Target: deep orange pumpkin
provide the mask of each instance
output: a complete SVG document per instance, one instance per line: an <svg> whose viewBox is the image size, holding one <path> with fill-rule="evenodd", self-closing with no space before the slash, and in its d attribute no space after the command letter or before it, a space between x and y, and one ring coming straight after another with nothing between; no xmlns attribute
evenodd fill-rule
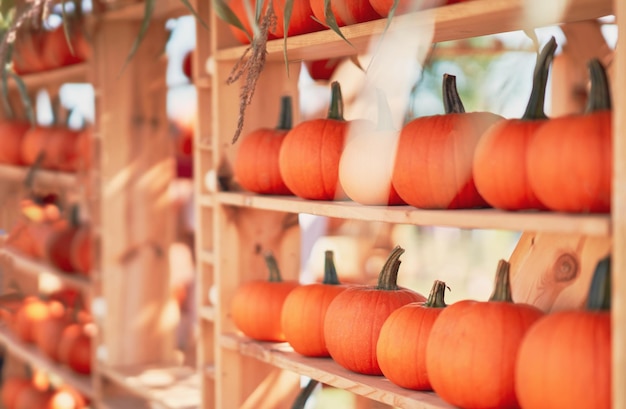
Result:
<svg viewBox="0 0 626 409"><path fill-rule="evenodd" d="M446 285L443 281L435 280L427 301L407 304L393 311L382 326L377 344L377 359L382 372L391 382L405 388L417 390L432 390L426 367L426 347L431 329L436 319L446 306L444 298Z"/></svg>
<svg viewBox="0 0 626 409"><path fill-rule="evenodd" d="M54 361L59 362L58 353L58 346L60 342L63 331L71 322L71 317L68 309L60 301L52 300L46 303L48 310L47 316L35 324L33 331L34 342L42 353Z"/></svg>
<svg viewBox="0 0 626 409"><path fill-rule="evenodd" d="M487 112L476 112L466 113L456 88L456 76L445 74L443 80L443 95L445 114L414 118L401 129L398 142L392 178L392 184L401 198L407 203L418 208L434 209L448 209L486 207L486 203L476 189L472 168L475 150L483 134L488 127L503 120L501 116Z"/></svg>
<svg viewBox="0 0 626 409"><path fill-rule="evenodd" d="M288 36L292 36L319 31L325 28L324 26L312 18L313 14L309 0L293 0L291 15L288 24ZM274 13L277 17L275 30L271 33L278 38L283 38L285 31L285 15L284 11L286 0L273 0Z"/></svg>
<svg viewBox="0 0 626 409"><path fill-rule="evenodd" d="M14 319L13 326L13 330L18 339L28 343L32 343L35 341L34 334L34 329L39 323L47 318L49 314L47 303L35 296L28 296L23 301L22 305L17 310Z"/></svg>
<svg viewBox="0 0 626 409"><path fill-rule="evenodd" d="M569 409L580 409L587 408L608 409L612 407L611 377L612 355L611 316L610 311L611 297L610 256L599 261L593 276L588 296L586 309L561 311L546 315L532 327L524 338L519 350L515 374L516 392L522 408Z"/></svg>
<svg viewBox="0 0 626 409"><path fill-rule="evenodd" d="M293 194L286 185L280 173L279 160L280 149L287 134L292 127L292 98L284 95L281 99L281 106L278 125L274 128L260 128L245 136L241 142L233 165L235 179L243 188L252 192L263 194L288 195Z"/></svg>
<svg viewBox="0 0 626 409"><path fill-rule="evenodd" d="M473 169L476 186L479 192L491 206L507 210L540 209L545 209L545 205L537 198L531 188L526 170L526 161L529 143L535 132L548 120L544 112L544 104L546 84L550 65L556 49L556 43L553 36L548 43L544 46L538 58L534 73L532 90L525 113L520 119L507 119L496 124L486 131L476 148Z"/></svg>
<svg viewBox="0 0 626 409"><path fill-rule="evenodd" d="M2 404L5 409L15 409L15 404L17 397L20 393L22 389L30 386L31 382L29 379L15 376L5 377L2 382L2 386L0 390Z"/></svg>
<svg viewBox="0 0 626 409"><path fill-rule="evenodd" d="M253 36L253 28L248 17L244 2L249 0L229 0L228 5L232 11L242 24L245 31L243 31L239 28L233 25L229 25L229 28L235 38L242 44L249 44L250 40ZM268 5L268 0L264 0L260 18L263 18ZM250 0L253 15L255 12L257 0ZM272 33L268 31L268 39L273 39L277 37Z"/></svg>
<svg viewBox="0 0 626 409"><path fill-rule="evenodd" d="M91 374L91 338L85 326L89 324L77 323L72 323L64 328L58 347L57 354L59 362L65 364L74 371L80 374L87 375Z"/></svg>
<svg viewBox="0 0 626 409"><path fill-rule="evenodd" d="M31 25L22 25L16 35L16 39L14 43L14 51L12 57L13 67L16 73L20 75L43 71L45 67L41 58L43 43L43 30L34 29Z"/></svg>
<svg viewBox="0 0 626 409"><path fill-rule="evenodd" d="M264 258L269 272L269 280L256 280L245 283L237 288L231 303L231 316L236 327L247 336L254 339L264 341L286 341L281 324L281 315L284 302L289 293L300 285L298 281L283 281L275 258L271 253L267 253Z"/></svg>
<svg viewBox="0 0 626 409"><path fill-rule="evenodd" d="M338 58L334 58L318 60L308 60L304 62L304 64L308 72L310 77L314 80L319 81L329 81L339 65L345 58L340 57Z"/></svg>
<svg viewBox="0 0 626 409"><path fill-rule="evenodd" d="M584 114L574 115L551 119L537 130L529 143L526 164L529 183L536 197L551 210L571 212L609 212L611 207L612 155L612 123L610 90L606 73L600 61L594 58L589 64L591 87L587 108Z"/></svg>
<svg viewBox="0 0 626 409"><path fill-rule="evenodd" d="M49 403L52 396L52 391L48 389L44 390L39 389L36 385L31 382L31 383L21 389L16 397L14 405L14 409L49 409Z"/></svg>
<svg viewBox="0 0 626 409"><path fill-rule="evenodd" d="M70 262L73 271L86 276L90 276L92 264L93 250L91 227L87 223L82 223L75 232L70 247Z"/></svg>
<svg viewBox="0 0 626 409"><path fill-rule="evenodd" d="M394 15L398 15L440 6L446 4L446 0L369 0L371 6L380 16L385 17L389 15L395 1L399 2L398 3L394 11Z"/></svg>
<svg viewBox="0 0 626 409"><path fill-rule="evenodd" d="M16 165L19 166L23 164L20 152L23 137L30 128L31 126L28 122L22 121L0 121L0 143L2 147L0 150L0 164Z"/></svg>
<svg viewBox="0 0 626 409"><path fill-rule="evenodd" d="M331 101L328 112L327 118L313 119L302 122L287 133L281 147L279 155L279 166L282 177L288 188L296 195L305 199L318 200L340 200L348 198L339 183L338 173L339 163L347 134L349 123L343 119L343 102L339 83L335 81L331 85Z"/></svg>
<svg viewBox="0 0 626 409"><path fill-rule="evenodd" d="M81 222L79 218L79 207L76 205L71 208L69 218L69 222L65 224L63 228L55 230L46 241L45 252L45 258L51 265L64 272L69 273L75 273L74 267L72 263L73 257L72 251L74 250L73 243L77 234L81 227Z"/></svg>
<svg viewBox="0 0 626 409"><path fill-rule="evenodd" d="M466 408L515 408L519 406L516 398L514 377L516 358L519 346L526 332L544 313L532 305L512 303L509 273L509 263L504 260L499 260L494 291L488 301L463 300L450 305L443 310L432 327L426 350L426 367L431 384L434 390L442 399L455 406Z"/></svg>
<svg viewBox="0 0 626 409"><path fill-rule="evenodd" d="M404 305L414 302L426 301L425 297L415 291L397 286L397 276L400 264L399 258L405 250L397 245L391 252L379 275L377 286L356 286L350 287L336 296L327 309L324 325L325 342L331 357L341 366L354 372L370 375L383 375L377 360L377 344L381 327L392 312Z"/></svg>
<svg viewBox="0 0 626 409"><path fill-rule="evenodd" d="M339 282L333 258L333 252L328 249L325 253L325 262L324 277L322 282L300 286L289 293L284 303L281 316L281 324L286 340L297 353L307 356L325 357L329 356L324 337L324 319L329 305L335 297L347 288Z"/></svg>
<svg viewBox="0 0 626 409"><path fill-rule="evenodd" d="M337 24L339 26L349 25L374 20L382 17L373 9L368 0L354 0L350 1L331 1L331 10ZM328 25L325 15L325 0L310 0L311 9L315 17L321 22Z"/></svg>
<svg viewBox="0 0 626 409"><path fill-rule="evenodd" d="M20 150L21 159L23 164L29 166L33 165L37 160L40 155L44 154L47 147L50 130L48 127L40 126L38 125L31 128L26 132L22 139ZM46 168L49 166L49 162L44 155L41 165L42 168Z"/></svg>

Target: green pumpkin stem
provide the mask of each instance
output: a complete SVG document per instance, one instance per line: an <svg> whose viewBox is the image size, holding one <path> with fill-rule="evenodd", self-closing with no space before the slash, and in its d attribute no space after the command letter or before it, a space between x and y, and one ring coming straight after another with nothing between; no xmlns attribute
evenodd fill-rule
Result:
<svg viewBox="0 0 626 409"><path fill-rule="evenodd" d="M496 275L494 290L489 299L489 301L494 302L513 302L510 281L510 263L502 258L498 264Z"/></svg>
<svg viewBox="0 0 626 409"><path fill-rule="evenodd" d="M281 97L281 106L279 116L279 120L278 124L276 128L278 130L288 130L292 129L293 123L292 98L288 95L286 95Z"/></svg>
<svg viewBox="0 0 626 409"><path fill-rule="evenodd" d="M430 308L444 308L448 305L445 302L445 292L448 287L444 282L439 280L435 280L431 289L429 296L427 300L423 305Z"/></svg>
<svg viewBox="0 0 626 409"><path fill-rule="evenodd" d="M343 121L344 120L343 113L344 108L340 84L338 81L333 81L331 85L331 100L330 105L328 110L327 119L331 119Z"/></svg>
<svg viewBox="0 0 626 409"><path fill-rule="evenodd" d="M443 75L442 92L445 114L460 113L464 113L465 111L464 107L457 90L456 83L456 76L447 73Z"/></svg>
<svg viewBox="0 0 626 409"><path fill-rule="evenodd" d="M382 268L378 278L378 283L376 287L377 290L386 290L393 291L398 290L397 279L400 263L399 257L403 254L405 250L399 246L396 246L391 252Z"/></svg>
<svg viewBox="0 0 626 409"><path fill-rule="evenodd" d="M322 283L332 285L337 285L341 284L339 280L333 258L334 254L332 250L325 250L325 260L324 277Z"/></svg>
<svg viewBox="0 0 626 409"><path fill-rule="evenodd" d="M283 282L277 262L274 256L271 252L266 252L264 256L265 262L269 272L269 282Z"/></svg>
<svg viewBox="0 0 626 409"><path fill-rule="evenodd" d="M549 75L549 71L554 55L557 46L555 38L551 37L538 56L533 76L532 89L526 109L521 119L526 120L535 120L548 119L544 111L544 106L547 80Z"/></svg>
<svg viewBox="0 0 626 409"><path fill-rule="evenodd" d="M80 206L77 204L75 204L71 206L69 216L68 218L71 226L76 227L80 226Z"/></svg>
<svg viewBox="0 0 626 409"><path fill-rule="evenodd" d="M389 106L388 101L385 94L381 89L377 89L377 108L378 114L377 131L384 131L393 129L393 120L391 110Z"/></svg>
<svg viewBox="0 0 626 409"><path fill-rule="evenodd" d="M601 62L596 57L588 63L588 69L590 74L591 86L586 108L585 112L588 113L604 110L611 110L612 106L610 87L606 72Z"/></svg>
<svg viewBox="0 0 626 409"><path fill-rule="evenodd" d="M587 310L596 311L610 311L611 307L611 257L607 256L599 261L597 264L593 274L586 305Z"/></svg>

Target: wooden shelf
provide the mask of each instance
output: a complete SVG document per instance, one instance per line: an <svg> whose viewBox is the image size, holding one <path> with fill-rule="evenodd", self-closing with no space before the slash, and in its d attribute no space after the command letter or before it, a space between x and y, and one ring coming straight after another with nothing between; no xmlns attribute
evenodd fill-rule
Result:
<svg viewBox="0 0 626 409"><path fill-rule="evenodd" d="M29 74L21 75L20 77L28 89L44 88L48 88L66 83L86 83L88 75L88 63L79 63L52 70ZM17 85L15 81L9 80L9 88L16 89Z"/></svg>
<svg viewBox="0 0 626 409"><path fill-rule="evenodd" d="M200 315L204 320L212 322L215 320L215 308L212 306L202 306L200 309Z"/></svg>
<svg viewBox="0 0 626 409"><path fill-rule="evenodd" d="M213 252L206 250L202 250L199 255L200 260L204 263L209 264L214 264L215 259L214 254Z"/></svg>
<svg viewBox="0 0 626 409"><path fill-rule="evenodd" d="M37 189L57 187L58 188L72 188L77 186L78 178L74 173L43 170L36 170L34 177L34 188ZM0 180L7 182L23 183L27 176L31 168L25 167L4 165L0 165Z"/></svg>
<svg viewBox="0 0 626 409"><path fill-rule="evenodd" d="M21 254L14 250L7 248L0 248L0 262L4 265L8 265L13 269L22 273L38 277L44 274L49 274L58 278L60 282L64 284L80 290L87 294L91 289L91 285L89 279L79 274L69 274L56 269L45 263L33 260L28 257Z"/></svg>
<svg viewBox="0 0 626 409"><path fill-rule="evenodd" d="M370 221L378 221L399 224L409 224L431 226L443 226L473 229L500 229L504 230L586 234L592 236L609 236L611 232L611 217L607 214L569 214L550 212L509 212L491 209L447 210L424 210L409 206L366 206L350 201L333 202L329 201L308 201L296 197L282 196L267 196L244 193L223 192L216 194L217 201L226 205L298 213L304 213L330 217ZM209 201L203 196L200 203Z"/></svg>
<svg viewBox="0 0 626 409"><path fill-rule="evenodd" d="M134 394L150 401L157 403L162 407L169 409L196 409L200 407L200 383L197 371L193 368L182 366L161 366L109 367L102 365L100 373L114 383Z"/></svg>
<svg viewBox="0 0 626 409"><path fill-rule="evenodd" d="M412 31L419 30L426 34L432 32L432 39L424 38L426 46L433 42L440 42L553 25L607 16L613 14L613 0L588 0L554 1L547 8L545 0L473 0L465 2L421 11L395 17L387 31L404 30L409 26ZM290 60L312 60L333 57L352 55L366 51L370 46L371 40L383 34L387 22L386 18L348 26L340 28L350 45L331 30L327 30L288 38L288 56ZM242 56L248 45L220 49L216 54L216 59L222 61L234 61ZM283 60L283 38L267 42L268 60ZM563 10L559 13L559 4Z"/></svg>
<svg viewBox="0 0 626 409"><path fill-rule="evenodd" d="M33 366L41 369L61 379L63 382L72 387L88 398L93 398L94 394L91 377L79 374L64 366L59 365L40 352L36 346L23 343L14 336L9 329L0 326L0 343L4 345L10 353Z"/></svg>
<svg viewBox="0 0 626 409"><path fill-rule="evenodd" d="M408 390L392 384L389 380L381 376L371 376L358 374L347 370L338 365L330 358L309 358L296 353L287 343L276 343L258 342L232 334L221 336L221 347L239 352L243 355L252 357L277 367L295 372L301 375L315 379L325 384L346 390L380 402L398 407L426 409L446 409L454 407L442 401L434 392L421 392Z"/></svg>

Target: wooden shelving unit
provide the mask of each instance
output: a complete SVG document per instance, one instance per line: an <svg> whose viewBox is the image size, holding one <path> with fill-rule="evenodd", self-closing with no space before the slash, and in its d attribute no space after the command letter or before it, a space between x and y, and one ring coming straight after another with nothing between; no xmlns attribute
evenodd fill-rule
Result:
<svg viewBox="0 0 626 409"><path fill-rule="evenodd" d="M201 16L207 16L211 30L197 29L200 54L195 66L198 84L207 82L204 64L211 55L211 88L198 87L199 112L212 112L198 119L198 132L203 144L195 151L198 272L198 307L200 312L199 366L215 368L216 377L203 377L203 408L247 407L254 401L258 407L271 407L267 401L256 401L271 381L277 388L297 390L299 384L282 383L276 372L306 376L382 403L409 408L450 408L434 394L400 390L379 377L367 377L347 372L328 359L308 359L294 353L287 345L256 342L239 336L229 315L229 303L237 287L243 282L260 277L264 270L260 251L271 250L276 255L285 277L297 280L300 269L300 229L293 222L295 213L369 222L532 232L551 237L581 237L620 250L626 245L626 217L619 211L604 215L576 215L545 212L506 212L492 209L445 211L422 210L408 206L365 206L348 201L342 202L308 201L293 197L263 196L237 191L225 191L238 145L230 143L238 120L239 84L226 85L226 80L247 47L238 44L223 21L207 7L201 10ZM426 44L543 27L615 15L619 32L626 32L626 3L615 0L592 0L558 1L548 5L542 0L475 0L395 17L386 33L422 32ZM267 42L267 62L257 84L254 98L246 113L243 135L254 129L272 125L271 119L278 116L278 98L289 93L298 107L298 73L300 61L364 54L374 48L372 44L385 41L383 34L387 21L383 19L341 28L349 44L329 30L292 37L287 40L290 76L286 74L282 39ZM621 386L626 378L626 278L626 260L621 251L613 251L613 408L626 408L626 391ZM626 131L626 97L620 92L614 99L614 192L613 209L622 209L626 201L626 145L622 137ZM618 41L614 59L615 89L622 89L626 84L626 43ZM212 286L217 288L219 302L214 307L209 305L207 296ZM291 395L287 393L276 407L289 407ZM212 310L209 318L204 312L209 306ZM211 140L211 149L205 146L205 140Z"/></svg>
<svg viewBox="0 0 626 409"><path fill-rule="evenodd" d="M40 169L33 172L33 189L52 188L61 188L66 189L74 187L77 185L79 179L75 173L52 171ZM0 179L6 182L15 183L23 183L28 177L31 170L28 168L18 166L0 165Z"/></svg>

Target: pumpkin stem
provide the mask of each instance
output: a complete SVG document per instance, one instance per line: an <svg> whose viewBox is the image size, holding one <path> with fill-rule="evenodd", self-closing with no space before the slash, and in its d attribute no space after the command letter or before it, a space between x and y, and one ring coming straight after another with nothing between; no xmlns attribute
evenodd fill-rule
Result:
<svg viewBox="0 0 626 409"><path fill-rule="evenodd" d="M494 290L489 299L489 301L496 302L513 302L511 289L510 282L510 263L502 258L498 264L496 275Z"/></svg>
<svg viewBox="0 0 626 409"><path fill-rule="evenodd" d="M611 307L611 257L607 256L599 261L597 264L593 274L586 305L587 309L593 311L610 311Z"/></svg>
<svg viewBox="0 0 626 409"><path fill-rule="evenodd" d="M524 114L521 119L526 120L533 120L548 119L544 111L544 106L546 87L550 66L552 62L556 48L556 40L552 36L537 58L536 65L534 70L532 88L528 103Z"/></svg>
<svg viewBox="0 0 626 409"><path fill-rule="evenodd" d="M445 302L445 291L450 288L442 281L435 280L431 289L429 296L427 300L423 305L430 308L444 308L448 305Z"/></svg>
<svg viewBox="0 0 626 409"><path fill-rule="evenodd" d="M273 254L267 251L264 256L265 262L269 272L269 277L268 282L283 282L277 262Z"/></svg>
<svg viewBox="0 0 626 409"><path fill-rule="evenodd" d="M456 76L449 74L445 73L443 76L442 93L443 97L444 109L446 114L457 113L464 113L465 111L464 107L457 90L456 83Z"/></svg>
<svg viewBox="0 0 626 409"><path fill-rule="evenodd" d="M291 405L291 409L301 409L305 408L306 404L312 393L320 382L311 378L305 387L301 389L292 406Z"/></svg>
<svg viewBox="0 0 626 409"><path fill-rule="evenodd" d="M378 116L377 131L384 131L393 129L393 122L391 110L389 106L388 101L385 94L381 89L377 89L377 106Z"/></svg>
<svg viewBox="0 0 626 409"><path fill-rule="evenodd" d="M340 85L338 81L333 81L331 85L331 100L328 112L327 118L337 120L344 121L343 113L343 109L344 109L342 96L341 89Z"/></svg>
<svg viewBox="0 0 626 409"><path fill-rule="evenodd" d="M281 106L279 116L279 120L278 124L276 128L278 130L290 130L292 127L293 118L292 109L292 100L291 96L288 95L281 97Z"/></svg>
<svg viewBox="0 0 626 409"><path fill-rule="evenodd" d="M396 246L391 252L382 268L378 278L378 283L375 289L393 291L398 290L397 279L400 263L399 257L403 254L405 250L399 246Z"/></svg>
<svg viewBox="0 0 626 409"><path fill-rule="evenodd" d="M604 110L610 110L612 106L611 96L609 84L605 69L601 62L596 57L588 63L588 67L590 74L591 86L586 108L585 112L588 113Z"/></svg>
<svg viewBox="0 0 626 409"><path fill-rule="evenodd" d="M80 207L78 204L74 204L70 209L70 213L68 218L71 226L76 227L80 226Z"/></svg>
<svg viewBox="0 0 626 409"><path fill-rule="evenodd" d="M334 254L332 250L325 250L325 264L324 273L323 284L336 285L341 284L339 280L333 258Z"/></svg>

